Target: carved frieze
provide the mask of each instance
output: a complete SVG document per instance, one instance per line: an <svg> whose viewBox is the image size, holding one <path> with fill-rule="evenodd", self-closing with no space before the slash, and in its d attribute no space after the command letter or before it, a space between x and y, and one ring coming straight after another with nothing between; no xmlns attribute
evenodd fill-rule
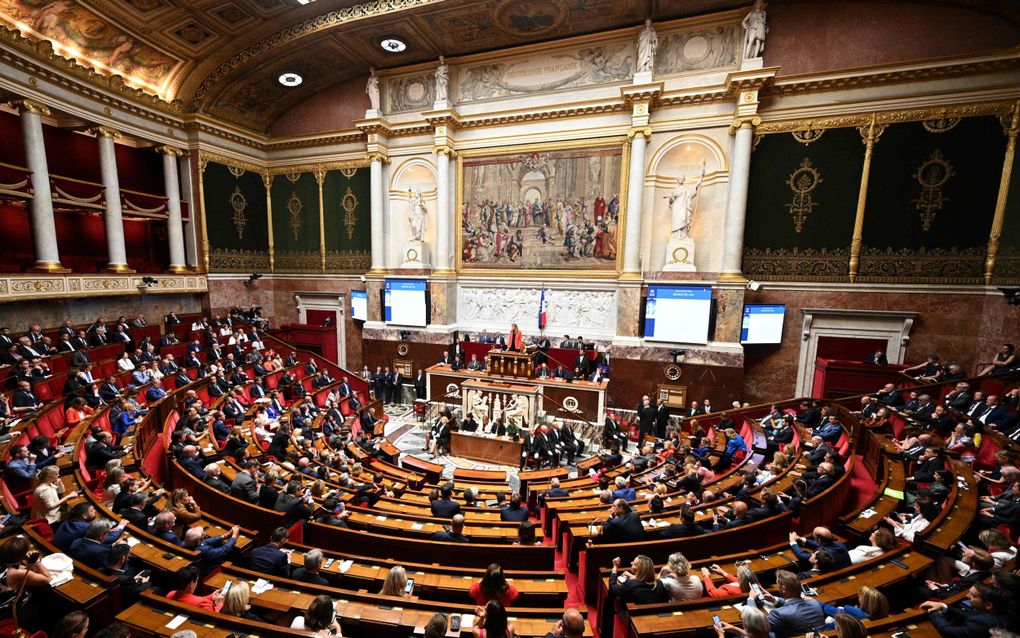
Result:
<svg viewBox="0 0 1020 638"><path fill-rule="evenodd" d="M39 275L10 275L0 277L0 302L23 300L105 295L126 295L199 292L207 292L208 287L205 275L183 276L168 276L154 275L158 283L144 287L141 274L110 274L86 275L73 274L61 276Z"/></svg>
<svg viewBox="0 0 1020 638"><path fill-rule="evenodd" d="M517 288L505 287L478 287L463 285L458 287L457 298L457 324L465 328L483 330L505 330L514 322L526 332L533 332L536 328L542 289L538 287ZM616 327L616 290L575 290L545 289L545 306L547 317L546 331L553 334L573 334L579 330L586 336L614 336Z"/></svg>

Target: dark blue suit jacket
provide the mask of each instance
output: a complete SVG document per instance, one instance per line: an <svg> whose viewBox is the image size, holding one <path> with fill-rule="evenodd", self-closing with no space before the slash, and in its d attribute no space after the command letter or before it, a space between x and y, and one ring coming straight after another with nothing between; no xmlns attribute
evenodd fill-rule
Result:
<svg viewBox="0 0 1020 638"><path fill-rule="evenodd" d="M290 574L290 568L288 555L281 551L276 545L268 544L252 550L250 561L250 569L268 574L289 578Z"/></svg>

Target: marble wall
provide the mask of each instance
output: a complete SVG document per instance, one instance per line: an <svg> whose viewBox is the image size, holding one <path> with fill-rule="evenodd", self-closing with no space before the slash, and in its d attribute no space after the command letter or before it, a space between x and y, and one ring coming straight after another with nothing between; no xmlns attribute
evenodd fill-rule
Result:
<svg viewBox="0 0 1020 638"><path fill-rule="evenodd" d="M978 361L988 360L1002 342L1012 342L1020 331L1020 309L1006 304L1001 294L994 292L986 294L955 294L944 292L883 292L872 288L867 292L771 289L767 286L759 292L746 292L745 303L784 303L787 307L782 344L745 346L745 399L753 403L792 397L795 391L799 353L802 343L802 308L838 308L904 311L919 312L912 328L904 362L908 364L920 363L931 352L938 353L944 360L961 364L968 373L975 373Z"/></svg>
<svg viewBox="0 0 1020 638"><path fill-rule="evenodd" d="M147 295L87 297L76 299L57 299L42 301L21 301L12 303L0 304L0 326L8 326L13 334L20 334L28 330L28 323L37 323L46 328L60 326L68 317L76 324L92 323L100 315L112 320L121 315L131 318L143 313L150 324L157 324L172 310L179 314L203 312L204 295L193 294L177 295L162 295Z"/></svg>

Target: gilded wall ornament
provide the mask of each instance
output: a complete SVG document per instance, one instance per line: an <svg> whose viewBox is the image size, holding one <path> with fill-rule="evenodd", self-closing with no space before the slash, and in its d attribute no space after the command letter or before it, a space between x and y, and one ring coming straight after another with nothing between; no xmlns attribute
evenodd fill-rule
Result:
<svg viewBox="0 0 1020 638"><path fill-rule="evenodd" d="M301 226L301 218L300 214L303 207L302 202L293 190L287 204L287 209L291 215L290 223L290 227L296 243L299 239Z"/></svg>
<svg viewBox="0 0 1020 638"><path fill-rule="evenodd" d="M246 172L244 168L232 165L227 165L228 170L235 178L239 178L241 176Z"/></svg>
<svg viewBox="0 0 1020 638"><path fill-rule="evenodd" d="M354 177L358 169L355 167L346 167L340 169L340 172L345 178L350 179Z"/></svg>
<svg viewBox="0 0 1020 638"><path fill-rule="evenodd" d="M786 206L793 219L795 232L800 234L807 217L818 204L812 200L811 192L823 181L819 173L813 166L809 158L805 158L797 169L788 177L787 184L793 192L793 199Z"/></svg>
<svg viewBox="0 0 1020 638"><path fill-rule="evenodd" d="M795 131L791 133L796 141L806 146L820 139L824 133L826 129L805 129L807 130Z"/></svg>
<svg viewBox="0 0 1020 638"><path fill-rule="evenodd" d="M668 380L675 381L679 379L682 375L682 370L679 365L673 364L668 364L664 369L664 375Z"/></svg>
<svg viewBox="0 0 1020 638"><path fill-rule="evenodd" d="M943 196L942 190L945 185L955 174L953 167L944 159L940 149L935 149L928 160L920 165L913 175L921 187L921 192L918 198L910 200L920 212L923 230L928 232L937 212L943 208L943 204L949 200Z"/></svg>
<svg viewBox="0 0 1020 638"><path fill-rule="evenodd" d="M938 134L944 133L952 130L958 125L962 118L956 117L951 118L943 117L922 121L922 125L928 132Z"/></svg>
<svg viewBox="0 0 1020 638"><path fill-rule="evenodd" d="M344 224L347 230L349 240L353 238L353 234L357 223L356 210L358 204L358 200L349 186L341 200L341 205L345 212L344 219Z"/></svg>
<svg viewBox="0 0 1020 638"><path fill-rule="evenodd" d="M247 220L245 212L247 205L247 200L237 185L228 199L230 205L233 210L232 221L235 227L239 241L242 240L245 227Z"/></svg>
<svg viewBox="0 0 1020 638"><path fill-rule="evenodd" d="M293 184L297 182L301 178L301 173L284 173L285 178Z"/></svg>

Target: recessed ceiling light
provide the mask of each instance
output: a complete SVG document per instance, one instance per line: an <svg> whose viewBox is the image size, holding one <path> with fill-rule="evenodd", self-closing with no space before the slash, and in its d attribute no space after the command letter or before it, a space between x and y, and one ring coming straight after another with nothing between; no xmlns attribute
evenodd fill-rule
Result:
<svg viewBox="0 0 1020 638"><path fill-rule="evenodd" d="M299 85L303 82L302 76L292 72L288 72L280 75L278 79L279 83L288 87L295 87Z"/></svg>
<svg viewBox="0 0 1020 638"><path fill-rule="evenodd" d="M407 44L404 40L394 37L388 37L381 40L380 47L384 50L390 53L401 53L407 49Z"/></svg>
<svg viewBox="0 0 1020 638"><path fill-rule="evenodd" d="M316 0L297 0L298 3L302 5L305 5L315 1Z"/></svg>

